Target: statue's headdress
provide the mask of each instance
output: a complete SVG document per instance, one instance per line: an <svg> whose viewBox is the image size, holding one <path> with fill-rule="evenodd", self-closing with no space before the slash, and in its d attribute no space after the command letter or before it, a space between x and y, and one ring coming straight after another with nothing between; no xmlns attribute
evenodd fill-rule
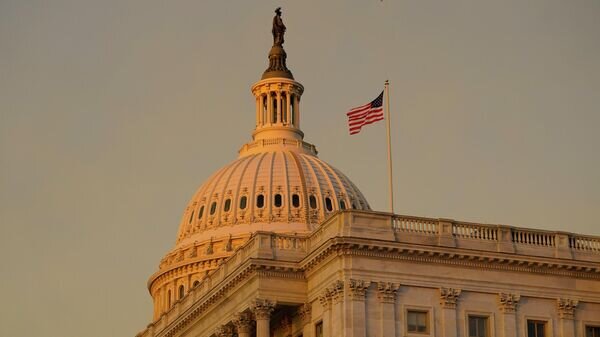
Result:
<svg viewBox="0 0 600 337"><path fill-rule="evenodd" d="M276 15L277 14L281 14L281 7L277 7L275 10Z"/></svg>

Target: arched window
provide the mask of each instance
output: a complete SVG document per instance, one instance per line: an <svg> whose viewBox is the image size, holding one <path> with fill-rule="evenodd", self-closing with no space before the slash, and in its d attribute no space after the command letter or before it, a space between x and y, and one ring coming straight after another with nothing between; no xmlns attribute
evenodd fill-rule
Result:
<svg viewBox="0 0 600 337"><path fill-rule="evenodd" d="M333 209L332 200L328 197L325 198L325 203L327 211L331 212Z"/></svg>
<svg viewBox="0 0 600 337"><path fill-rule="evenodd" d="M298 208L300 205L300 198L298 194L293 194L292 197L292 203L293 207Z"/></svg>
<svg viewBox="0 0 600 337"><path fill-rule="evenodd" d="M346 208L346 204L344 200L340 200L340 208L341 210L345 210Z"/></svg>
<svg viewBox="0 0 600 337"><path fill-rule="evenodd" d="M171 290L168 290L167 295L167 307L170 308L171 306Z"/></svg>
<svg viewBox="0 0 600 337"><path fill-rule="evenodd" d="M194 211L192 211L192 212L189 219L189 223L192 223L194 215Z"/></svg>
<svg viewBox="0 0 600 337"><path fill-rule="evenodd" d="M357 209L356 205L353 201L352 205L352 209Z"/></svg>
<svg viewBox="0 0 600 337"><path fill-rule="evenodd" d="M242 196L240 200L239 207L239 208L243 210L244 209L246 208L247 204L247 198L246 196Z"/></svg>
<svg viewBox="0 0 600 337"><path fill-rule="evenodd" d="M183 298L185 294L185 289L183 285L180 285L179 288L179 299Z"/></svg>
<svg viewBox="0 0 600 337"><path fill-rule="evenodd" d="M263 208L264 206L264 194L263 196L262 194L257 196L256 205L259 208Z"/></svg>
<svg viewBox="0 0 600 337"><path fill-rule="evenodd" d="M317 201L315 196L313 195L312 194L309 198L309 202L310 206L312 209L316 209L317 207Z"/></svg>
<svg viewBox="0 0 600 337"><path fill-rule="evenodd" d="M227 199L224 204L224 211L227 212L230 210L231 206L231 199Z"/></svg>
<svg viewBox="0 0 600 337"><path fill-rule="evenodd" d="M193 286L194 288L198 286L200 283L201 282L197 280L193 282Z"/></svg>
<svg viewBox="0 0 600 337"><path fill-rule="evenodd" d="M281 207L282 205L282 195L280 194L276 194L274 197L274 206L277 207Z"/></svg>
<svg viewBox="0 0 600 337"><path fill-rule="evenodd" d="M213 202L211 205L210 211L210 215L213 215L215 213L216 209L216 202Z"/></svg>
<svg viewBox="0 0 600 337"><path fill-rule="evenodd" d="M203 215L204 208L204 204L203 206L201 206L199 211L198 214L198 218L201 219Z"/></svg>

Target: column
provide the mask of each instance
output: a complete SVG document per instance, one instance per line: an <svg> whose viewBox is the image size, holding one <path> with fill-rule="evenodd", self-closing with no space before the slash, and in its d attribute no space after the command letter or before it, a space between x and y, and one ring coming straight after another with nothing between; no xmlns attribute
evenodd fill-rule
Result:
<svg viewBox="0 0 600 337"><path fill-rule="evenodd" d="M366 326L365 299L367 290L371 282L360 280L350 279L348 284L349 296L350 300L349 311L346 316L347 321L345 325L346 331L345 336L366 337Z"/></svg>
<svg viewBox="0 0 600 337"><path fill-rule="evenodd" d="M293 103L292 102L293 96L291 92L291 88L287 91L286 95L287 99L286 102L287 108L286 108L288 116L288 124L289 124L295 127L296 122L294 118L295 118L293 114L292 113L292 107Z"/></svg>
<svg viewBox="0 0 600 337"><path fill-rule="evenodd" d="M217 337L233 337L233 330L231 326L227 325L221 325L215 330L214 335Z"/></svg>
<svg viewBox="0 0 600 337"><path fill-rule="evenodd" d="M344 329L343 322L344 322L343 317L344 288L344 281L339 280L332 285L331 290L332 297L331 324L331 333L330 337L334 337L343 336Z"/></svg>
<svg viewBox="0 0 600 337"><path fill-rule="evenodd" d="M557 301L558 312L560 320L559 323L560 337L575 337L575 328L574 313L576 308L578 304L578 300L576 300L565 298L558 298Z"/></svg>
<svg viewBox="0 0 600 337"><path fill-rule="evenodd" d="M500 320L500 324L502 333L500 337L517 337L516 312L518 304L520 299L520 295L516 294L504 293L500 293L498 299L499 304L499 308L502 313Z"/></svg>
<svg viewBox="0 0 600 337"><path fill-rule="evenodd" d="M259 127L260 123L261 105L260 101L261 101L260 97L261 97L260 95L256 97L256 127Z"/></svg>
<svg viewBox="0 0 600 337"><path fill-rule="evenodd" d="M377 285L377 296L380 306L380 337L394 336L396 335L395 328L395 302L398 285L388 282L379 282Z"/></svg>
<svg viewBox="0 0 600 337"><path fill-rule="evenodd" d="M328 288L326 288L319 297L319 301L323 309L323 333L325 337L331 337L331 315L332 301L331 290Z"/></svg>
<svg viewBox="0 0 600 337"><path fill-rule="evenodd" d="M307 302L298 309L298 312L301 319L301 323L303 328L303 337L313 337L314 333L314 330L311 325L312 319L312 304ZM239 336L242 337L244 336Z"/></svg>
<svg viewBox="0 0 600 337"><path fill-rule="evenodd" d="M282 122L282 104L281 91L277 91L276 97L277 107L276 116L277 114L277 124L281 124Z"/></svg>
<svg viewBox="0 0 600 337"><path fill-rule="evenodd" d="M266 98L267 100L267 105L266 103L267 108L266 119L267 117L268 125L270 125L272 124L272 95L270 91L269 91Z"/></svg>
<svg viewBox="0 0 600 337"><path fill-rule="evenodd" d="M300 118L299 99L299 95L294 95L294 103L293 101L295 118L296 119L295 123L295 127L299 129L300 127Z"/></svg>
<svg viewBox="0 0 600 337"><path fill-rule="evenodd" d="M440 290L440 303L442 307L442 336L447 337L457 337L457 324L456 306L459 295L460 297L461 289L445 288L441 287Z"/></svg>
<svg viewBox="0 0 600 337"><path fill-rule="evenodd" d="M252 326L252 320L249 313L247 312L237 314L234 318L233 323L236 329L238 336L239 337L250 337L251 330Z"/></svg>
<svg viewBox="0 0 600 337"><path fill-rule="evenodd" d="M252 305L251 309L255 315L256 321L256 337L270 337L270 317L275 307L275 303L271 301L263 299L256 299Z"/></svg>

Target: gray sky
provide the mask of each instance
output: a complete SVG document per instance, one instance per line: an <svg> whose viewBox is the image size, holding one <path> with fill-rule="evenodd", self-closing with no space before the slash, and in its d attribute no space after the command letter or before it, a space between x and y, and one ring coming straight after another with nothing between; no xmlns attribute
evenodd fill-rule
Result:
<svg viewBox="0 0 600 337"><path fill-rule="evenodd" d="M317 145L321 158L342 170L359 186L375 210L387 208L385 124L372 125L356 136L348 137L344 112L377 97L386 78L391 79L396 205L398 213L567 231L600 235L597 212L600 207L600 111L600 1L516 0L488 1L367 0L309 1L183 1L61 0L47 1L1 0L0 5L0 226L1 280L0 335L75 337L133 336L150 321L152 307L145 280L156 270L160 259L174 244L178 223L188 199L212 172L236 158L238 148L249 139L254 123L254 102L249 89L266 68L273 8L283 6L289 67L306 89L302 102L302 125L307 141Z"/></svg>

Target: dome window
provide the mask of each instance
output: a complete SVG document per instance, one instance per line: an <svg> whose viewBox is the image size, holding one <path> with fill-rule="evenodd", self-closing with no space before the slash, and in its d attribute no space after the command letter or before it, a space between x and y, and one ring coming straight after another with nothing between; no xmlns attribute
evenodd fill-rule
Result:
<svg viewBox="0 0 600 337"><path fill-rule="evenodd" d="M352 205L352 209L357 209L356 205L353 201Z"/></svg>
<svg viewBox="0 0 600 337"><path fill-rule="evenodd" d="M240 200L239 207L240 209L244 210L247 206L247 198L246 196L242 196Z"/></svg>
<svg viewBox="0 0 600 337"><path fill-rule="evenodd" d="M196 280L195 282L194 280L193 286L194 288L198 286L200 283L200 281Z"/></svg>
<svg viewBox="0 0 600 337"><path fill-rule="evenodd" d="M168 290L167 295L167 307L170 308L171 306L171 290Z"/></svg>
<svg viewBox="0 0 600 337"><path fill-rule="evenodd" d="M198 219L201 219L203 215L204 208L204 204L203 206L201 206L199 211L198 214Z"/></svg>
<svg viewBox="0 0 600 337"><path fill-rule="evenodd" d="M327 211L330 212L333 210L333 205L331 199L328 197L325 198L325 203Z"/></svg>
<svg viewBox="0 0 600 337"><path fill-rule="evenodd" d="M300 205L300 198L298 194L293 194L292 197L292 203L293 207L298 208Z"/></svg>
<svg viewBox="0 0 600 337"><path fill-rule="evenodd" d="M229 211L231 207L231 199L227 199L225 202L224 206L224 210L225 212L229 212Z"/></svg>
<svg viewBox="0 0 600 337"><path fill-rule="evenodd" d="M274 206L277 207L281 207L283 202L282 201L282 195L280 194L276 194L274 197Z"/></svg>
<svg viewBox="0 0 600 337"><path fill-rule="evenodd" d="M263 196L262 194L257 196L256 205L259 208L263 208L264 206L264 194Z"/></svg>
<svg viewBox="0 0 600 337"><path fill-rule="evenodd" d="M185 289L183 285L180 285L179 290L179 299L183 298L184 297Z"/></svg>
<svg viewBox="0 0 600 337"><path fill-rule="evenodd" d="M317 201L315 196L313 195L311 195L309 199L309 203L311 208L314 209L318 208L317 207Z"/></svg>
<svg viewBox="0 0 600 337"><path fill-rule="evenodd" d="M189 219L189 223L191 224L193 220L194 216L194 211L192 211L192 212Z"/></svg>
<svg viewBox="0 0 600 337"><path fill-rule="evenodd" d="M215 213L216 209L216 202L213 202L211 205L210 211L210 215L213 215Z"/></svg>
<svg viewBox="0 0 600 337"><path fill-rule="evenodd" d="M340 208L341 210L345 210L346 208L346 204L344 200L340 200Z"/></svg>

